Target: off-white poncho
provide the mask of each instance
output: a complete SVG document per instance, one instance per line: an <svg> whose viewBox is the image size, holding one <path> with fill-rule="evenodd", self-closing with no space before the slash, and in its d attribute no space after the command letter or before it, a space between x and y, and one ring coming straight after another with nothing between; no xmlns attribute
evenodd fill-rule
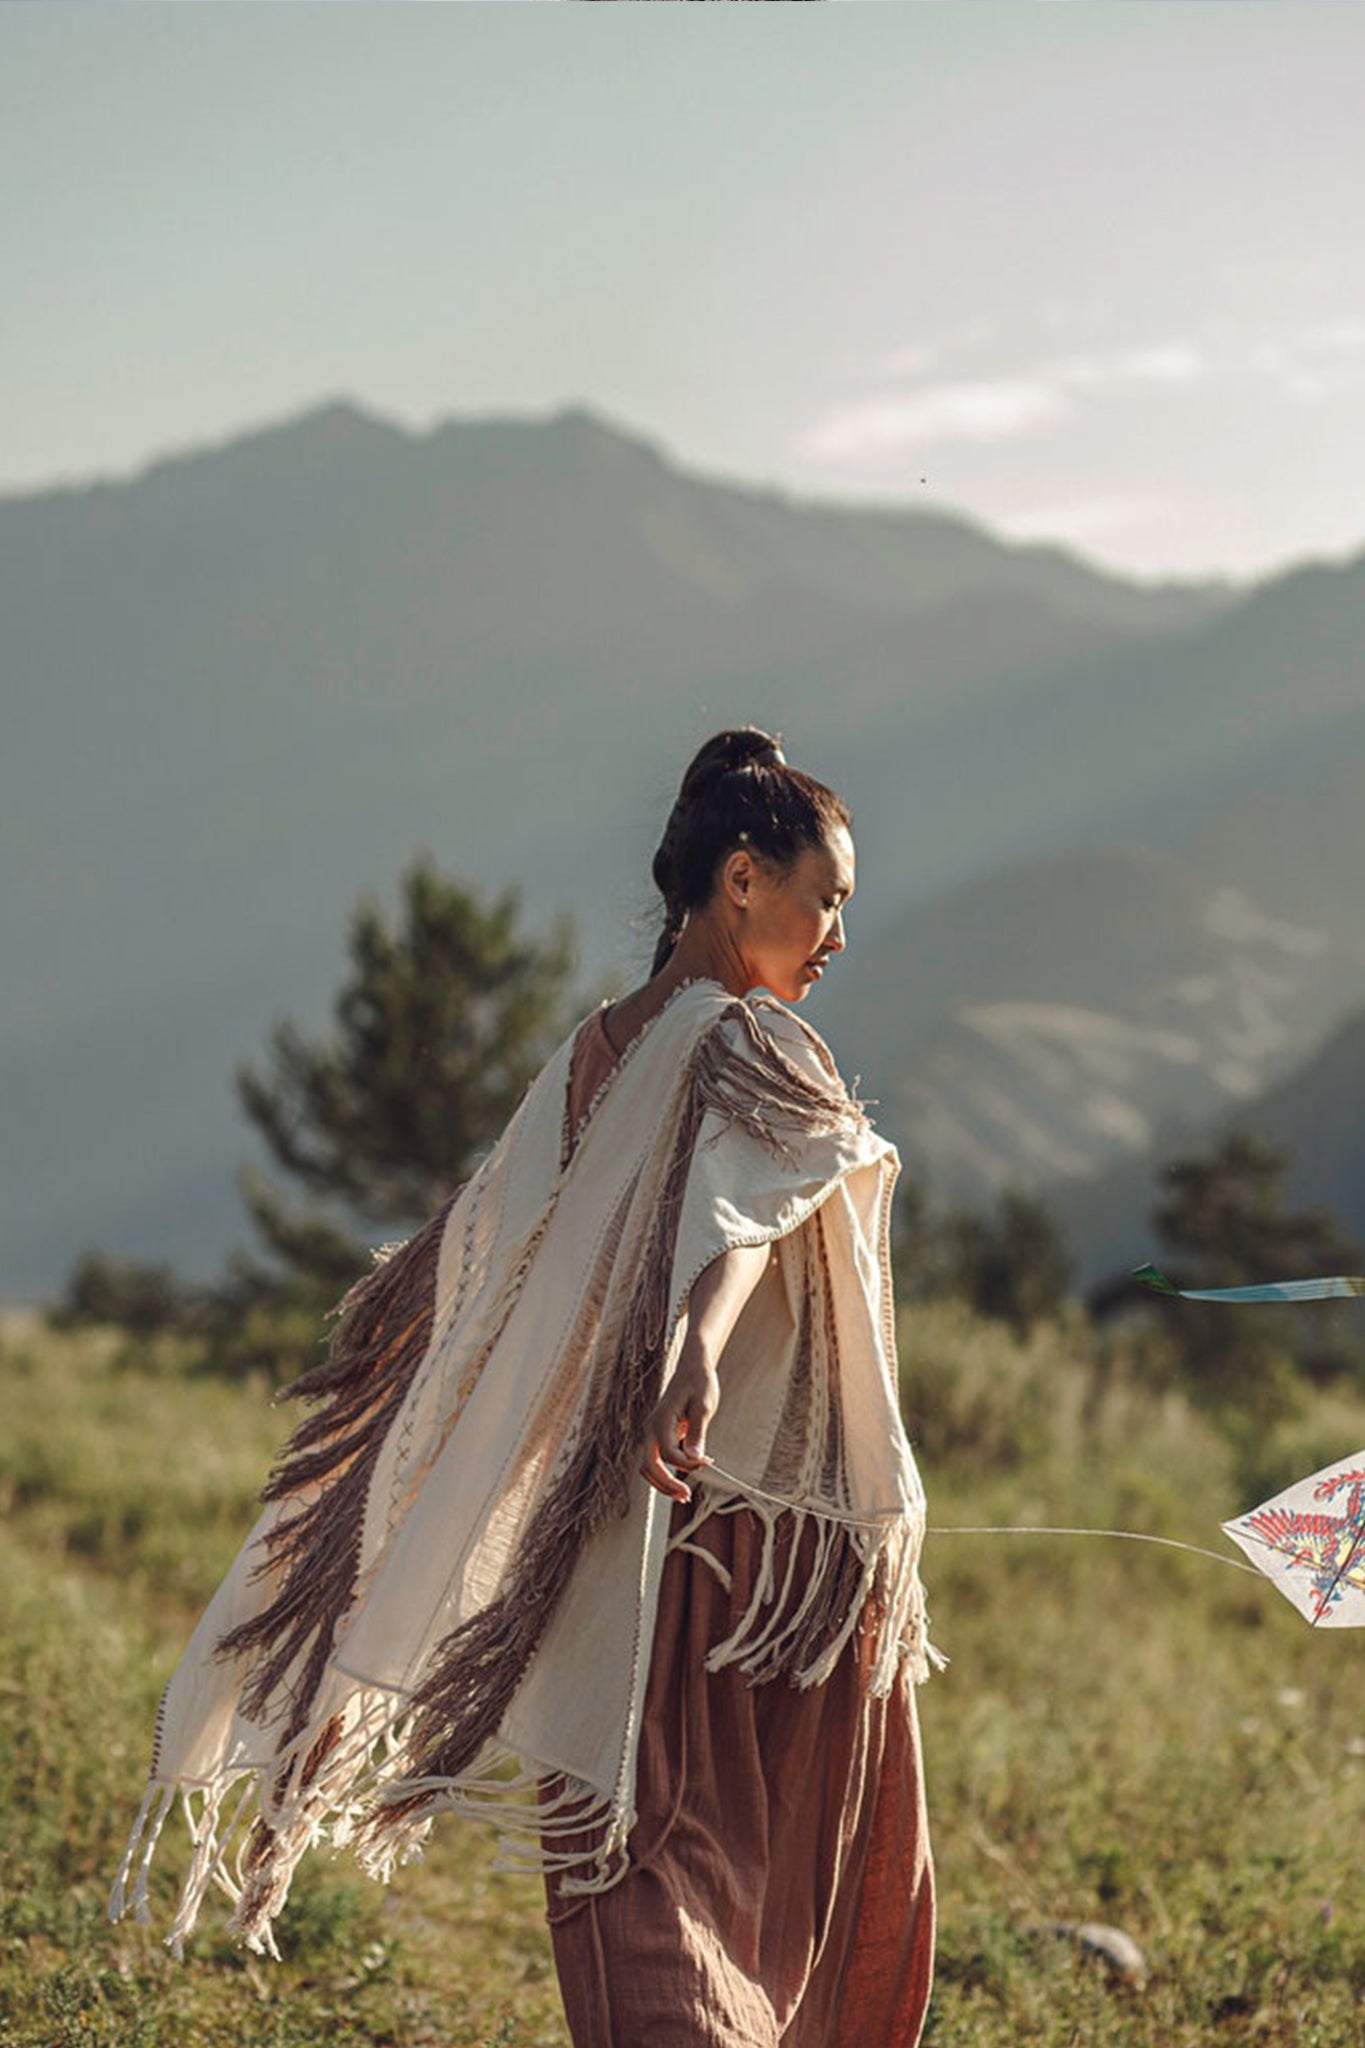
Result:
<svg viewBox="0 0 1365 2048"><path fill-rule="evenodd" d="M504 1856L561 1869L566 1885L601 1890L625 1873L640 1719L671 1507L636 1471L644 1428L677 1357L692 1283L727 1247L771 1243L772 1257L720 1361L721 1396L694 1518L747 1505L767 1522L769 1563L744 1622L708 1661L807 1686L823 1681L856 1628L876 1631L872 1690L926 1676L931 1660L918 1567L925 1503L899 1410L886 1229L898 1159L843 1087L822 1041L790 1011L767 999L737 1001L714 981L691 981L645 1026L600 1091L570 1150L566 1110L572 1039L551 1058L475 1178L344 1297L327 1359L291 1389L320 1403L287 1445L252 1533L193 1634L159 1708L149 1786L109 1907L147 1918L147 1874L158 1831L180 1789L194 1844L169 1942L178 1953L212 1881L235 1899L232 1927L254 1948L275 1952L271 1929L300 1856L314 1841L350 1842L363 1867L381 1877L418 1848L438 1810L485 1814L502 1829ZM816 1561L797 1605L774 1582L772 1528L786 1514L816 1519Z"/></svg>

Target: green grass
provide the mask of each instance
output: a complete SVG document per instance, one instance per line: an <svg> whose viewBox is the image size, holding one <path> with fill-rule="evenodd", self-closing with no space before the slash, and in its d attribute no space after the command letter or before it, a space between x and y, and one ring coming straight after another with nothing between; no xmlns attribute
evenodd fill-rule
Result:
<svg viewBox="0 0 1365 2048"><path fill-rule="evenodd" d="M1311 1632L1266 1584L1201 1559L1119 1542L934 1535L925 1551L935 1639L953 1661L920 1694L940 1896L940 1950L930 2040L944 2048L1178 2048L1207 2043L1336 2048L1365 2039L1365 1929L1356 1864L1365 1818L1365 1699L1356 1637ZM291 1411L271 1410L263 1387L233 1388L189 1374L172 1350L135 1364L111 1336L13 1332L0 1347L0 1624L6 1651L0 1673L0 2048L360 2048L566 2048L537 1883L491 1872L491 1843L464 1823L439 1826L427 1856L380 1889L342 1859L306 1863L280 1927L283 1963L260 1962L228 1944L212 1904L182 1966L162 1950L182 1840L172 1822L154 1872L155 1927L108 1926L103 1901L141 1790L155 1699L191 1624L250 1524L253 1498ZM907 1400L937 1525L1028 1522L1133 1527L1219 1548L1218 1520L1244 1504L1247 1462L1131 1357L1098 1368L1082 1325L1043 1331L1026 1347L948 1307L917 1311L903 1331ZM1254 1448L1268 1484L1365 1443L1365 1408L1334 1395ZM1047 1924L1091 1918L1124 1928L1148 1956L1146 1986L1122 1986Z"/></svg>

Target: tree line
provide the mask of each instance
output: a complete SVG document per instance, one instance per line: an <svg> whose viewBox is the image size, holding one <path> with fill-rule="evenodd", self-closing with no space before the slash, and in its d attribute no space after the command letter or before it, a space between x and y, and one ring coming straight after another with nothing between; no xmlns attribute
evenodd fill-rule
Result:
<svg viewBox="0 0 1365 2048"><path fill-rule="evenodd" d="M245 1162L237 1183L260 1246L233 1252L216 1282L194 1286L169 1268L88 1250L78 1258L49 1319L60 1326L111 1322L142 1342L168 1331L194 1340L205 1370L286 1380L315 1362L327 1312L370 1262L375 1236L406 1237L466 1179L506 1124L531 1079L580 1013L572 923L561 918L539 933L523 930L518 892L486 896L441 872L425 851L401 875L397 916L366 894L347 924L349 963L326 1034L311 1040L288 1018L274 1026L263 1061L239 1064L233 1078L243 1110L292 1188ZM1152 1219L1170 1277L1180 1286L1236 1286L1307 1273L1358 1269L1361 1253L1328 1214L1289 1205L1289 1156L1251 1133L1235 1132L1206 1154L1168 1164ZM1006 1188L989 1211L935 1205L923 1184L904 1179L893 1224L897 1295L904 1302L954 1298L1025 1336L1074 1298L1074 1261L1045 1204L1027 1191ZM1121 1275L1092 1292L1084 1306L1099 1320L1140 1312L1162 1320L1175 1372L1198 1403L1263 1423L1286 1411L1297 1386L1365 1375L1365 1352L1354 1325L1281 1310L1270 1320L1254 1311L1153 1301Z"/></svg>

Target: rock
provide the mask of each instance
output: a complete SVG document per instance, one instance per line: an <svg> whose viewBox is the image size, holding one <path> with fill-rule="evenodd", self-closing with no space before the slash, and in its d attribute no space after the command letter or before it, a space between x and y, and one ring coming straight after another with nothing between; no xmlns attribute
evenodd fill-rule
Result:
<svg viewBox="0 0 1365 2048"><path fill-rule="evenodd" d="M1148 1968L1144 1953L1132 1938L1120 1929L1099 1922L1049 1921L1034 1925L1029 1932L1069 1940L1083 1953L1094 1956L1103 1962L1114 1980L1139 1988L1147 1982Z"/></svg>

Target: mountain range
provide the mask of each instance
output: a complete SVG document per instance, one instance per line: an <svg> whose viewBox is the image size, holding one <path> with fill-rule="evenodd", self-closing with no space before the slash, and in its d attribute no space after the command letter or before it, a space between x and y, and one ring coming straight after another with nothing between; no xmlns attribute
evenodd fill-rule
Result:
<svg viewBox="0 0 1365 2048"><path fill-rule="evenodd" d="M241 437L156 463L132 478L0 499L0 662L6 685L0 772L0 944L9 967L0 1004L0 1291L30 1299L56 1287L85 1243L209 1274L242 1231L234 1162L262 1156L234 1104L229 1075L284 1013L320 1030L343 969L345 917L364 890L393 900L397 873L420 845L480 887L520 883L531 922L564 905L579 919L585 975L637 970L649 947L648 859L683 762L710 729L750 719L782 730L790 753L851 798L861 865L849 956L811 1006L918 1172L967 1194L1020 1178L1046 1186L1139 1158L1174 1118L1197 1123L1286 1079L1365 998L1357 764L1365 763L1365 561L1297 566L1260 584L1136 584L1054 547L1014 546L949 513L829 504L690 472L653 443L579 408L542 420L452 421L420 435L340 401Z"/></svg>

